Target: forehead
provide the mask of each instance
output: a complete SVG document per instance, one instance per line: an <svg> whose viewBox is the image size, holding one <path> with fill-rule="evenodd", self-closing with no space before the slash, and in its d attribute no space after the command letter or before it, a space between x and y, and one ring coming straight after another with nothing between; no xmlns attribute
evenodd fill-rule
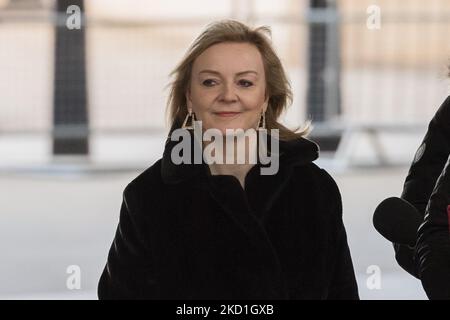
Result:
<svg viewBox="0 0 450 320"><path fill-rule="evenodd" d="M208 48L199 55L194 62L193 68L193 72L197 73L204 69L213 69L225 74L230 72L235 73L245 70L254 70L261 74L264 70L262 57L256 46L248 43L219 43L221 44L216 44Z"/></svg>

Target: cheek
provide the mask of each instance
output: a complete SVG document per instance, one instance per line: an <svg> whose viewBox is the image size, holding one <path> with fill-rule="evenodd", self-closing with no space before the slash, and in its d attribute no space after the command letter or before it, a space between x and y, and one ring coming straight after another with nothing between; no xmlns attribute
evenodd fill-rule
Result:
<svg viewBox="0 0 450 320"><path fill-rule="evenodd" d="M260 105L255 105L254 107L248 108L246 112L245 113L245 117L244 117L241 119L242 123L243 126L248 127L253 127L255 123L257 123L259 120L261 111L260 109Z"/></svg>
<svg viewBox="0 0 450 320"><path fill-rule="evenodd" d="M250 115L256 116L260 114L261 113L264 101L265 100L261 99L259 96L252 99L245 103L247 113Z"/></svg>
<svg viewBox="0 0 450 320"><path fill-rule="evenodd" d="M194 111L199 114L207 112L213 100L211 93L201 89L193 88L191 92L191 98L193 106Z"/></svg>

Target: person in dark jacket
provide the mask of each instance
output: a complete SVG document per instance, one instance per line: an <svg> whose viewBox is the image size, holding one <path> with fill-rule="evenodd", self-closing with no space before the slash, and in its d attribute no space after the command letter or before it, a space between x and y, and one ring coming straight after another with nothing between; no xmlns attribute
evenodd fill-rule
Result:
<svg viewBox="0 0 450 320"><path fill-rule="evenodd" d="M423 224L419 227L417 245L417 259L419 263L419 276L426 293L430 299L450 299L450 231L449 227L450 213L450 156L445 167L438 179L434 188L427 206Z"/></svg>
<svg viewBox="0 0 450 320"><path fill-rule="evenodd" d="M416 153L405 180L401 198L409 202L424 216L429 201L437 180L441 173L450 154L450 96L441 105L429 124L427 132L421 144ZM411 247L406 245L394 243L395 255L397 261L401 267L416 278L420 278L419 273L419 265L416 256L416 247Z"/></svg>
<svg viewBox="0 0 450 320"><path fill-rule="evenodd" d="M426 202L424 220L417 233L418 237L417 239L414 258L415 260L417 275L421 279L423 287L427 295L431 299L450 299L450 231L449 227L450 217L450 97L448 97L438 111L432 122L434 127L434 134L430 137L436 139L433 144L435 150L431 153L435 156L428 158L434 170L427 172L429 183L426 184L425 196L429 196L429 200ZM421 209L425 203L426 199L423 200ZM438 170L446 165L440 173ZM431 179L435 180L434 185Z"/></svg>
<svg viewBox="0 0 450 320"><path fill-rule="evenodd" d="M309 299L359 299L358 290L342 217L342 204L339 189L331 176L312 162L318 158L319 149L317 145L304 137L307 131L295 132L284 127L277 121L291 96L290 87L281 64L263 31L271 31L266 27L252 29L236 20L224 20L211 24L194 43L175 71L176 75L169 100L171 126L162 157L127 185L124 191L118 227L98 287L98 298L103 299ZM261 169L271 166L259 160L254 164L220 164L175 162L173 156L179 142L173 140L173 132L187 129L191 150L205 149L203 142L195 137L195 119L199 119L205 130L216 129L222 133L229 129L256 129L280 133L271 136L268 151L278 159L278 170L273 174L261 174Z"/></svg>

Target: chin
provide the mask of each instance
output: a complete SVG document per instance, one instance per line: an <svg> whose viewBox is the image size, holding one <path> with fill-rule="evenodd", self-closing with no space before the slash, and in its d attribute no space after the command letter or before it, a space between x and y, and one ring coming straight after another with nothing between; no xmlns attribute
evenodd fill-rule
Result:
<svg viewBox="0 0 450 320"><path fill-rule="evenodd" d="M242 124L244 123L236 123L238 122L232 123L227 123L229 124L213 122L211 123L203 123L202 126L203 130L205 131L209 129L216 129L220 131L223 135L226 135L226 130L234 130L232 131L239 130L244 130L244 132L249 129L254 127L247 125Z"/></svg>
<svg viewBox="0 0 450 320"><path fill-rule="evenodd" d="M231 130L234 131L230 134L234 134L236 131L237 130L243 130L244 132L248 129L247 128L242 126L237 125L235 126L231 126L221 127L217 128L222 132L222 134L226 135L226 130Z"/></svg>

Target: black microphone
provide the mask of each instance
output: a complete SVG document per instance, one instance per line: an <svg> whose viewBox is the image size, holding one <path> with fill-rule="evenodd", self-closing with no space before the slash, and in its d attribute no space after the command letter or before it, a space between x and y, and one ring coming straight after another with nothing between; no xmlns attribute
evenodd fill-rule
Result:
<svg viewBox="0 0 450 320"><path fill-rule="evenodd" d="M386 199L379 204L376 209L373 216L373 224L376 230L384 237L388 240L395 243L407 245L414 247L416 243L417 231L420 225L423 221L423 217L417 209L407 201L397 197L392 197Z"/></svg>

